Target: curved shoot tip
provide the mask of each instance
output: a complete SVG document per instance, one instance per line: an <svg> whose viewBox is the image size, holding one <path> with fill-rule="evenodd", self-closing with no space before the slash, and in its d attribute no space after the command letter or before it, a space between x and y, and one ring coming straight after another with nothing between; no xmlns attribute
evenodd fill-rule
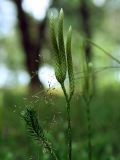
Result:
<svg viewBox="0 0 120 160"><path fill-rule="evenodd" d="M60 14L61 14L65 13L63 12L63 8L60 9Z"/></svg>
<svg viewBox="0 0 120 160"><path fill-rule="evenodd" d="M59 14L61 18L62 17L64 16L64 12L62 8L61 9Z"/></svg>
<svg viewBox="0 0 120 160"><path fill-rule="evenodd" d="M72 28L70 24L69 31L70 32L72 32Z"/></svg>
<svg viewBox="0 0 120 160"><path fill-rule="evenodd" d="M69 36L68 40L70 38L71 40L72 32L72 27L70 26L68 30L68 38Z"/></svg>

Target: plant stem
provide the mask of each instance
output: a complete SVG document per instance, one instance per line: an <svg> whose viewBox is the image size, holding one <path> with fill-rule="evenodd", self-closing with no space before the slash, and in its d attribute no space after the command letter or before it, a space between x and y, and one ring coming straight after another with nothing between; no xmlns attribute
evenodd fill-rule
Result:
<svg viewBox="0 0 120 160"><path fill-rule="evenodd" d="M88 135L88 160L92 160L92 131L91 118L90 105L90 101L87 101L86 105L87 107L87 121Z"/></svg>
<svg viewBox="0 0 120 160"><path fill-rule="evenodd" d="M43 143L48 150L53 159L54 160L59 160L57 156L52 147L51 148L48 141L44 141Z"/></svg>
<svg viewBox="0 0 120 160"><path fill-rule="evenodd" d="M67 130L68 140L68 160L72 160L72 135L71 120L70 111L71 107L70 104L70 100L67 94L64 84L61 84L62 89L66 100L66 102L67 108L66 106L67 112L67 118L68 126Z"/></svg>
<svg viewBox="0 0 120 160"><path fill-rule="evenodd" d="M69 160L73 159L72 158L72 132L71 123L70 110L70 104L71 103L67 102L67 111L68 125L68 140L69 140L68 144L69 156Z"/></svg>

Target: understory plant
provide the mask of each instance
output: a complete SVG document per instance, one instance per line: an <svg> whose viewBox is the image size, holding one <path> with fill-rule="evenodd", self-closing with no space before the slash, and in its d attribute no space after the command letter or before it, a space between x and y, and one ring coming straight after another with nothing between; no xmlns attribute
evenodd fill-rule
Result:
<svg viewBox="0 0 120 160"><path fill-rule="evenodd" d="M53 15L51 15L50 20L50 34L52 45L52 50L54 58L55 64L55 74L56 78L60 84L64 94L66 102L67 124L68 122L67 132L68 150L68 160L71 160L72 158L72 136L71 121L70 110L71 112L71 107L70 103L74 92L74 82L73 65L71 53L71 39L72 29L70 25L67 36L66 43L65 43L63 30L63 26L64 14L62 8L59 15L58 24L58 29L56 34L55 27L55 19ZM66 75L68 72L69 86L69 93L67 93L67 91L65 87L65 83Z"/></svg>
<svg viewBox="0 0 120 160"><path fill-rule="evenodd" d="M94 89L93 85L94 87L93 80L94 80L93 67L92 63L87 61L86 55L82 52L81 53L81 70L83 77L81 81L80 80L82 89L82 94L86 107L87 122L87 126L88 140L88 160L92 160L92 129L91 114L91 109L90 107L92 106L90 106L92 98L93 98Z"/></svg>
<svg viewBox="0 0 120 160"><path fill-rule="evenodd" d="M70 116L71 108L71 101L74 91L74 82L73 65L71 51L71 39L72 29L70 25L67 35L66 42L65 41L64 33L63 32L63 28L64 14L62 9L61 9L59 14L58 23L58 28L56 33L55 27L56 27L55 23L55 19L53 15L51 15L50 20L50 34L52 49L52 54L55 64L55 75L57 80L60 84L63 91L66 102L66 106L67 124L67 158L68 160L72 160L72 137L71 118L71 114ZM30 135L37 141L42 143L43 148L47 150L53 160L59 160L60 158L57 154L56 150L55 150L45 135L45 133L43 129L39 123L38 116L34 108L30 108L26 110L26 111L22 116L25 121ZM67 76L68 74L69 84L69 90L68 93L65 84L65 80Z"/></svg>
<svg viewBox="0 0 120 160"><path fill-rule="evenodd" d="M64 14L62 9L61 9L59 14L58 21L58 27L56 27L56 19L55 19L53 14L51 14L50 19L50 40L52 48L52 55L54 62L55 75L57 80L60 84L65 98L66 104L66 109L67 131L67 160L72 160L72 137L71 116L71 101L74 93L75 83L74 75L73 70L73 65L71 51L71 42L72 30L71 26L69 27L67 35L65 40L63 25L64 18ZM94 80L92 63L90 62L88 63L86 59L85 55L82 51L81 54L81 68L83 76L82 81L80 81L82 88L83 93L82 95L84 99L86 106L87 119L88 137L88 160L92 160L92 135L91 110L91 106L90 106L94 91L94 83L93 85ZM38 114L36 110L35 109L30 107L26 109L26 110L22 116L25 122L28 129L28 132L32 138L42 144L42 146L50 156L50 160L62 160L60 156L59 158L58 152L54 147L53 145L48 139L45 131L41 125L38 118ZM100 47L92 42L90 41L89 40L90 43L100 49L106 54L114 60L120 63L120 61L115 58ZM66 77L69 81L69 84L65 84ZM69 90L66 90L68 86Z"/></svg>
<svg viewBox="0 0 120 160"><path fill-rule="evenodd" d="M59 158L55 150L48 139L47 138L44 131L39 122L38 115L34 109L32 108L28 108L24 114L22 114L22 118L25 120L26 124L29 134L32 138L33 139L42 144L43 149L49 154L52 160L59 160Z"/></svg>

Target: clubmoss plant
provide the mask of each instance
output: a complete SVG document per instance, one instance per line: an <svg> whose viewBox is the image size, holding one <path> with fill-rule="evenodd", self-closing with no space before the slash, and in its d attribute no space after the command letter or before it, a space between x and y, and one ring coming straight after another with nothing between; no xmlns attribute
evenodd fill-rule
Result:
<svg viewBox="0 0 120 160"><path fill-rule="evenodd" d="M43 148L44 149L48 152L53 160L59 160L59 159L56 153L51 144L46 137L43 129L40 125L39 123L38 116L36 112L33 108L29 108L29 110L28 108L24 114L22 114L22 117L26 123L26 126L28 130L29 135L35 140L42 144Z"/></svg>
<svg viewBox="0 0 120 160"><path fill-rule="evenodd" d="M58 28L56 26L56 21L53 14L51 14L50 19L50 37L52 49L52 55L54 60L55 66L55 75L57 80L60 84L66 101L66 105L67 125L67 158L68 160L72 160L72 137L71 116L71 102L74 92L75 85L74 82L73 64L71 50L71 45L72 29L70 25L66 38L66 42L65 40L63 24L64 22L64 13L62 9L61 9L59 14L58 21ZM92 63L87 61L85 54L84 55L82 51L81 54L81 61L80 63L83 76L82 81L81 81L83 97L86 105L87 121L88 137L88 160L92 160L92 133L91 112L91 101L93 96L94 90L93 80L94 80ZM44 131L39 122L38 117L37 111L31 108L30 108L26 110L26 112L22 116L25 122L28 129L30 135L36 140L41 143L43 147L50 155L52 159L53 160L60 160L59 156L57 155L57 151L53 148L51 144L47 138ZM100 49L106 54L114 60L120 63L120 61L115 58L93 42L89 41L90 43ZM67 73L68 73L69 86L69 90L68 92L65 85L65 81Z"/></svg>
<svg viewBox="0 0 120 160"><path fill-rule="evenodd" d="M88 160L92 160L92 129L91 114L90 104L93 96L93 69L92 64L91 62L87 62L85 54L84 55L82 51L81 53L81 67L83 75L82 83L82 87L83 97L86 105L87 121L88 138Z"/></svg>
<svg viewBox="0 0 120 160"><path fill-rule="evenodd" d="M68 150L67 154L68 160L72 160L72 138L71 119L70 113L71 109L71 101L74 91L74 82L73 65L71 51L71 41L72 29L70 25L67 35L66 41L65 43L63 29L64 14L62 9L61 9L59 14L58 23L58 28L57 33L56 35L55 26L55 20L53 15L51 15L50 20L50 34L52 47L53 57L54 55L55 69L55 74L56 78L60 84L64 94L66 102L67 123L68 124L67 129L67 146ZM48 139L47 138L43 129L40 125L39 123L37 111L36 111L32 108L28 108L22 116L25 122L28 129L28 133L33 137L33 139L37 140L37 141L42 143L43 148L47 150L53 160L59 160L59 158ZM69 92L67 92L66 88L64 82L65 84L66 75L68 72L69 86Z"/></svg>
<svg viewBox="0 0 120 160"><path fill-rule="evenodd" d="M54 56L55 66L55 72L56 78L60 84L64 94L66 101L67 120L68 124L67 132L68 142L68 160L71 160L72 158L72 139L71 122L71 115L70 117L71 104L70 104L74 91L74 82L73 65L71 53L71 39L72 29L70 25L67 36L66 44L65 45L64 38L63 28L64 14L62 9L61 9L59 14L58 23L58 30L56 34L55 27L55 20L53 15L51 15L50 20L50 34L52 45L52 51ZM64 82L65 82L67 72L68 72L69 84L69 93L67 93Z"/></svg>

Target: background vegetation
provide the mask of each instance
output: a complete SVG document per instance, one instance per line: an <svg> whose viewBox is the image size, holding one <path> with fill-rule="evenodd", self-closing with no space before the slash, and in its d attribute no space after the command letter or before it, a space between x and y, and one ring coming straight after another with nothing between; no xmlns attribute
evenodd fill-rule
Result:
<svg viewBox="0 0 120 160"><path fill-rule="evenodd" d="M120 150L119 143L120 135L119 118L120 120L119 107L120 102L119 97L120 77L119 64L109 57L96 47L84 42L86 38L91 40L106 50L119 60L120 58L119 54L120 48L119 44L120 40L119 31L120 24L119 20L120 12L120 5L119 0L70 0L53 0L48 3L45 14L41 15L35 14L33 7L30 11L31 4L36 4L37 8L35 9L36 13L39 9L42 14L43 1L25 2L25 0L0 0L0 73L0 143L0 159L5 160L20 160L33 159L48 160L48 155L41 148L40 144L33 142L26 131L25 126L20 114L29 106L34 107L38 110L41 125L46 129L48 138L50 138L64 160L66 151L64 134L66 134L66 127L65 102L63 95L58 84L54 79L53 75L53 57L50 51L49 26L48 18L51 11L57 16L60 8L63 8L65 13L65 31L68 30L69 25L72 25L73 29L72 46L72 52L75 76L75 94L72 100L71 109L72 128L73 138L73 159L77 160L78 159L86 160L88 151L87 144L87 127L86 106L81 95L82 95L81 86L81 52L86 54L88 62L92 61L95 72L95 90L94 97L91 104L92 128L93 160L120 160ZM55 89L46 90L53 85ZM43 76L44 71L47 76ZM41 70L46 68L46 70Z"/></svg>

